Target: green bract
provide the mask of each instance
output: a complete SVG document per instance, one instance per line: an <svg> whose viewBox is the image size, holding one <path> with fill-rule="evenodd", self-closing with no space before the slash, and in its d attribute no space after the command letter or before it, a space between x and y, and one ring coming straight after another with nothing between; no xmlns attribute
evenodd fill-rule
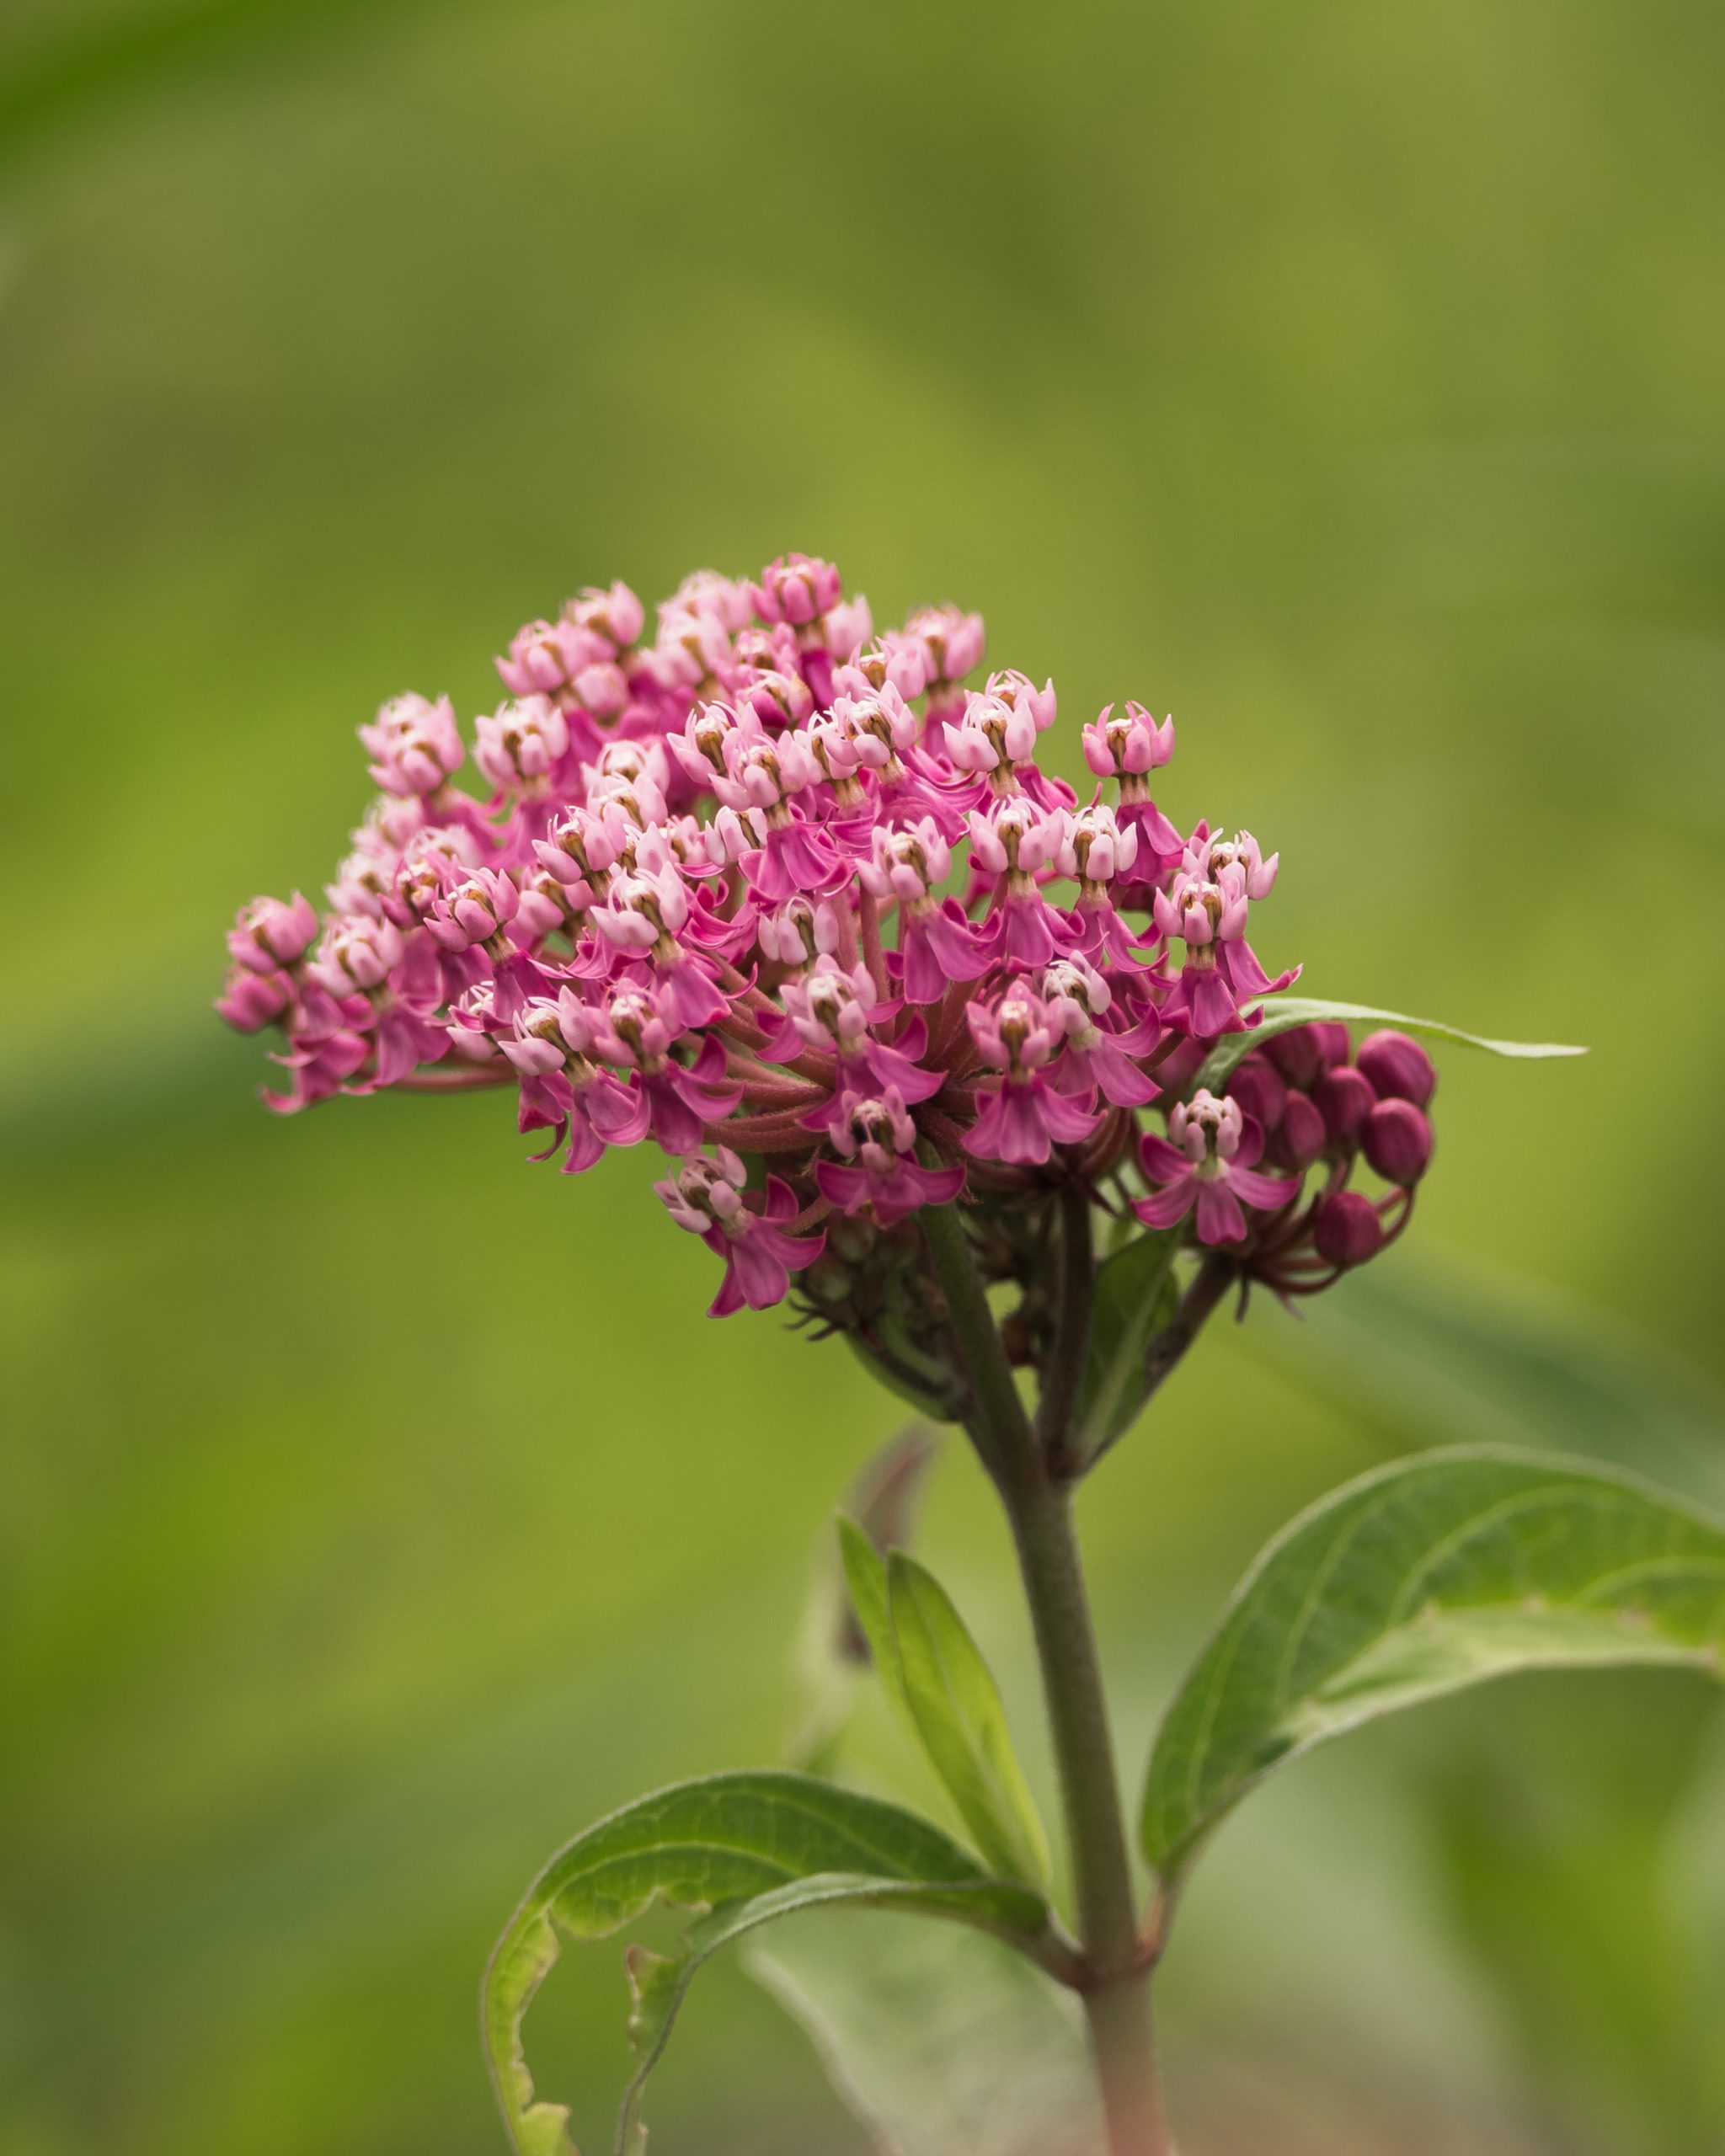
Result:
<svg viewBox="0 0 1725 2156"><path fill-rule="evenodd" d="M1172 1891L1225 1812L1274 1768L1328 1738L1390 1711L1516 1670L1632 1663L1683 1664L1718 1677L1725 1638L1725 1525L1631 1477L1546 1456L1482 1449L1433 1453L1374 1472L1318 1502L1270 1543L1237 1590L1211 1641L1170 1708L1156 1742L1141 1811L1143 1852Z"/></svg>

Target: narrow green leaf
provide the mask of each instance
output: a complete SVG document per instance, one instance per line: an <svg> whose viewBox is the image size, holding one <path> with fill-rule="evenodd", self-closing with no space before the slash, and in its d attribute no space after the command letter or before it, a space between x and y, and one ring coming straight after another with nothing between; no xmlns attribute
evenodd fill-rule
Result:
<svg viewBox="0 0 1725 2156"><path fill-rule="evenodd" d="M858 1671L870 1661L870 1649L854 1613L839 1541L830 1521L823 1526L811 1550L809 1585L793 1645L792 1709L780 1764L802 1771L824 1772L835 1754L849 1718ZM877 1545L908 1543L923 1482L941 1440L925 1423L913 1423L903 1429L866 1461L847 1489L844 1503Z"/></svg>
<svg viewBox="0 0 1725 2156"><path fill-rule="evenodd" d="M948 1790L987 1863L996 1871L1045 1891L1050 1876L1047 1837L1013 1749L1001 1697L991 1673L953 1604L931 1572L901 1551L893 1550L887 1558L888 1613L897 1649L900 1681L924 1748Z"/></svg>
<svg viewBox="0 0 1725 2156"><path fill-rule="evenodd" d="M1052 1967L1067 1952L1043 1898L1018 1885L989 1877L969 1854L933 1825L902 1809L804 1775L772 1770L724 1774L677 1785L634 1802L578 1836L542 1870L493 1952L481 2001L488 2063L517 2156L574 2156L564 2105L536 2100L521 2044L521 2020L559 1951L559 1934L585 1940L614 1933L657 1900L708 1912L669 1958L633 1951L628 1959L635 2007L629 2025L640 2063L620 2115L617 2148L629 2149L638 2131L638 2096L664 2045L688 1983L702 1962L728 1941L793 1909L843 1903L901 1908L977 1925Z"/></svg>
<svg viewBox="0 0 1725 2156"><path fill-rule="evenodd" d="M1143 1352L1151 1336L1172 1318L1178 1299L1172 1264L1183 1230L1178 1227L1138 1235L1106 1259L1096 1275L1091 1348L1080 1392L1078 1458L1087 1460L1125 1430L1136 1417L1146 1399Z"/></svg>
<svg viewBox="0 0 1725 2156"><path fill-rule="evenodd" d="M906 1691L897 1641L890 1619L886 1561L873 1541L856 1521L841 1513L836 1518L836 1530L852 1609L871 1651L877 1674L910 1737L920 1745L921 1732Z"/></svg>
<svg viewBox="0 0 1725 2156"><path fill-rule="evenodd" d="M1219 1087L1247 1053L1276 1034L1313 1022L1339 1021L1351 1025L1369 1022L1437 1038L1509 1058L1530 1059L1573 1057L1587 1053L1586 1048L1552 1043L1529 1043L1477 1037L1448 1024L1375 1007L1299 997L1279 996L1261 1005L1262 1022L1249 1032L1223 1037L1199 1070L1191 1089Z"/></svg>
<svg viewBox="0 0 1725 2156"><path fill-rule="evenodd" d="M1531 1668L1664 1662L1725 1674L1725 1524L1632 1477L1549 1456L1479 1448L1428 1454L1370 1474L1319 1502L1268 1545L1236 1593L1211 1641L1172 1705L1158 1734L1145 1792L1140 1834L1146 1857L1172 1888L1226 1812L1276 1766L1370 1719L1501 1674Z"/></svg>

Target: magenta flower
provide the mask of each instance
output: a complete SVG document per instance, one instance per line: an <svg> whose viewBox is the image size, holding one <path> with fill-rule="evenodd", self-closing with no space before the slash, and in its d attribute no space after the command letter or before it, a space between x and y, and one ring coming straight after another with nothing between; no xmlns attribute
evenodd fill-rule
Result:
<svg viewBox="0 0 1725 2156"><path fill-rule="evenodd" d="M866 1213L888 1227L927 1204L945 1203L956 1197L964 1181L964 1168L928 1169L916 1162L916 1128L897 1088L889 1086L879 1098L867 1098L846 1091L823 1127L842 1161L816 1161L813 1174L822 1196L838 1209L850 1214Z"/></svg>
<svg viewBox="0 0 1725 2156"><path fill-rule="evenodd" d="M785 1232L783 1224L795 1219L798 1210L793 1193L780 1178L770 1177L763 1197L745 1193L746 1172L736 1154L719 1145L713 1161L702 1155L683 1161L676 1177L654 1183L654 1189L678 1225L699 1235L710 1249L727 1261L725 1276L708 1315L718 1318L743 1308L766 1309L781 1302L789 1289L789 1273L814 1262L824 1250L825 1235L796 1238Z"/></svg>
<svg viewBox="0 0 1725 2156"><path fill-rule="evenodd" d="M323 921L303 897L254 901L236 921L221 1014L239 1030L278 1029L285 1113L341 1092L514 1086L521 1129L546 1134L569 1172L649 1137L679 1161L716 1144L773 1165L772 1192L743 1198L728 1174L691 1169L686 1200L727 1243L729 1298L781 1289L767 1260L787 1219L853 1215L820 1273L821 1297L861 1253L968 1182L985 1214L1009 1193L1114 1173L1146 1120L1192 1083L1214 1038L1242 1027L1274 988L1250 948L1246 917L1276 875L1248 834L1178 836L1148 792L1174 750L1173 727L1130 702L1084 729L1086 761L1119 798L1083 805L1038 759L1058 709L1054 684L1003 667L967 691L986 656L981 618L948 606L880 632L830 563L787 552L752 580L697 571L651 616L624 584L590 589L516 635L499 669L510 700L476 722L484 802L455 785L464 750L449 700L398 697L361 730L377 792L334 873ZM1324 1164L1332 1199L1359 1157L1413 1176L1420 1134L1386 1098L1420 1113L1421 1051L1394 1041L1361 1050L1384 1084L1350 1066L1318 1096L1279 1055L1346 1062L1309 1027L1274 1043L1234 1090L1280 1086L1263 1164ZM1306 1214L1249 1245L1257 1276L1298 1293L1330 1266ZM1201 1223L1258 1163L1235 1146L1216 1152ZM1413 1182L1375 1201L1387 1242L1407 1214Z"/></svg>
<svg viewBox="0 0 1725 2156"><path fill-rule="evenodd" d="M1211 839L1207 824L1200 823L1168 889L1156 891L1152 910L1154 924L1162 936L1184 941L1186 961L1165 1008L1187 1016L1194 1035L1206 1038L1242 1028L1240 1007L1251 998L1278 991L1297 978L1297 968L1271 980L1244 938L1249 902L1267 896L1275 880L1279 857L1263 861L1255 839L1244 831L1231 843Z"/></svg>
<svg viewBox="0 0 1725 2156"><path fill-rule="evenodd" d="M1169 1117L1167 1139L1146 1133L1140 1141L1140 1160L1147 1180L1160 1187L1151 1197L1135 1202L1133 1210L1147 1226L1162 1230L1174 1225L1195 1208L1198 1238L1211 1246L1243 1241L1249 1230L1243 1207L1273 1213L1297 1193L1297 1184L1256 1171L1263 1142L1258 1125L1243 1115L1237 1102L1200 1089L1188 1103L1176 1104Z"/></svg>
<svg viewBox="0 0 1725 2156"><path fill-rule="evenodd" d="M1047 1163L1053 1143L1077 1144L1094 1132L1101 1118L1091 1111L1094 1085L1076 1092L1058 1090L1044 1074L1064 1043L1065 1033L1055 1013L1038 998L1026 982L1014 982L993 1009L978 1003L967 1004L965 1014L973 1043L985 1063L1005 1074L992 1091L980 1097L976 1121L965 1140L965 1150L978 1158L1020 1166Z"/></svg>
<svg viewBox="0 0 1725 2156"><path fill-rule="evenodd" d="M501 704L493 714L481 716L477 721L476 764L500 793L517 793L536 798L548 792L551 775L569 747L569 733L566 718L555 704L541 694Z"/></svg>
<svg viewBox="0 0 1725 2156"><path fill-rule="evenodd" d="M227 942L231 955L239 964L256 973L266 974L299 958L317 938L319 925L317 912L297 890L290 903L261 896L240 909Z"/></svg>

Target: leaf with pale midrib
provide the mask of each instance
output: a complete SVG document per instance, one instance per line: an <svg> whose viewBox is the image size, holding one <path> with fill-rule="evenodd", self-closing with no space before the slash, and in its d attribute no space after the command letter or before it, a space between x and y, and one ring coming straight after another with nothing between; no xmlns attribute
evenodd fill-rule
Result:
<svg viewBox="0 0 1725 2156"><path fill-rule="evenodd" d="M898 1807L802 1774L766 1770L717 1774L642 1798L579 1835L541 1872L494 1950L483 1988L483 2020L488 2058L505 2121L520 2156L573 2156L564 2105L536 2100L520 2035L522 2016L559 1953L558 1933L586 1940L615 1932L658 1900L709 1911L673 1957L633 1956L637 2004L630 2030L641 2062L619 2119L619 2150L633 2134L637 2097L664 2045L686 1986L701 1963L728 1941L793 1909L843 1903L903 1908L978 1925L1036 1956L1052 1936L1048 1905L1029 1889L990 1877L971 1856L932 1824Z"/></svg>
<svg viewBox="0 0 1725 2156"><path fill-rule="evenodd" d="M1150 1766L1140 1822L1144 1854L1172 1886L1225 1812L1274 1768L1329 1737L1389 1711L1515 1670L1633 1663L1678 1664L1720 1676L1725 1638L1725 1524L1634 1478L1553 1457L1483 1449L1428 1454L1370 1475L1319 1502L1270 1543L1247 1577L1163 1721Z"/></svg>
<svg viewBox="0 0 1725 2156"><path fill-rule="evenodd" d="M1368 1022L1423 1034L1516 1059L1542 1059L1574 1057L1588 1053L1583 1047L1552 1043L1532 1043L1478 1037L1447 1023L1379 1008L1344 1002L1279 995L1257 1006L1262 1014L1258 1024L1247 1032L1225 1036L1210 1054L1188 1089L1219 1090L1238 1064L1252 1050L1275 1035L1316 1022L1340 1022L1352 1025Z"/></svg>

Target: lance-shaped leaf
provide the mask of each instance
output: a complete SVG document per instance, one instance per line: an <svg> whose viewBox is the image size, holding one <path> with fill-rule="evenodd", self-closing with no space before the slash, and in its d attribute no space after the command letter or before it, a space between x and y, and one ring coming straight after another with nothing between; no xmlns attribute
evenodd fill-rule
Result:
<svg viewBox="0 0 1725 2156"><path fill-rule="evenodd" d="M854 1608L871 1646L884 1686L908 1731L932 1764L986 1861L1001 1875L1044 1888L1050 1875L1046 1833L1014 1752L999 1690L985 1660L953 1604L932 1574L900 1550L884 1559L854 1522L841 1518L838 1530Z"/></svg>
<svg viewBox="0 0 1725 2156"><path fill-rule="evenodd" d="M1092 1341L1080 1393L1077 1459L1087 1461L1123 1433L1138 1416L1148 1395L1144 1350L1151 1336L1172 1318L1178 1302L1172 1262L1183 1230L1178 1227L1138 1235L1108 1257L1097 1271L1094 1288Z"/></svg>
<svg viewBox="0 0 1725 2156"><path fill-rule="evenodd" d="M1250 1031L1223 1037L1193 1080L1192 1091L1202 1087L1218 1091L1246 1054L1276 1034L1315 1022L1338 1021L1352 1025L1371 1023L1450 1041L1509 1058L1529 1059L1573 1057L1588 1053L1583 1047L1552 1043L1530 1043L1478 1037L1449 1024L1380 1008L1336 1001L1279 995L1260 1006L1260 1022Z"/></svg>
<svg viewBox="0 0 1725 2156"><path fill-rule="evenodd" d="M574 1838L539 1875L494 1950L483 1989L483 2021L489 2063L506 2123L519 2156L574 2156L565 2106L536 2100L521 2040L521 2018L559 1952L559 1933L584 1940L614 1933L657 1900L709 1911L670 1957L632 1952L629 1966L636 2003L629 2029L640 2062L620 2116L617 2150L632 2144L639 2092L664 2045L687 1985L702 1962L729 1940L792 1910L842 1903L905 1909L969 1923L1007 1940L1051 1969L1070 1972L1070 1952L1039 1894L988 1876L970 1855L931 1823L900 1808L805 1776L777 1770L723 1774L676 1786L633 1802Z"/></svg>
<svg viewBox="0 0 1725 2156"><path fill-rule="evenodd" d="M1269 1544L1245 1578L1164 1720L1151 1763L1140 1826L1145 1854L1171 1890L1220 1818L1274 1767L1370 1719L1491 1678L1525 1669L1648 1663L1687 1665L1717 1677L1725 1671L1725 1524L1632 1477L1551 1456L1479 1448L1428 1454L1370 1474L1319 1502Z"/></svg>

